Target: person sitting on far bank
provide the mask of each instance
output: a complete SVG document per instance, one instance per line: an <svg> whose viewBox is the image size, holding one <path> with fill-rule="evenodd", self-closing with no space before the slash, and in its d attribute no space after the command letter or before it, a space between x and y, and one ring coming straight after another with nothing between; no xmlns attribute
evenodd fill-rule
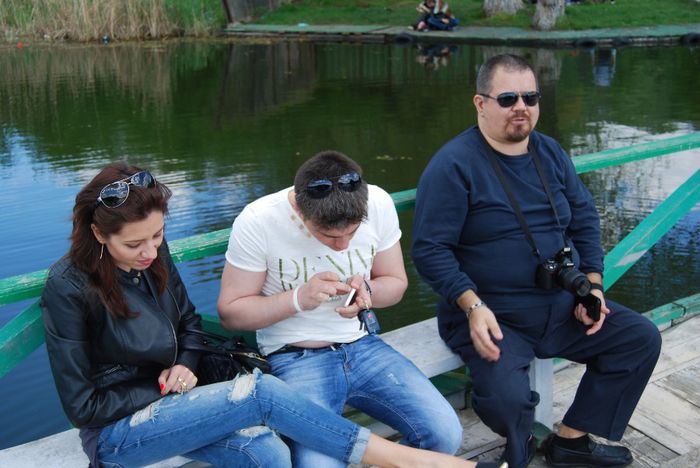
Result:
<svg viewBox="0 0 700 468"><path fill-rule="evenodd" d="M602 288L603 256L599 217L592 197L576 173L572 160L557 141L534 130L540 113L540 90L532 66L521 57L507 54L491 57L479 69L473 101L479 123L449 141L434 155L424 171L417 187L412 253L417 271L441 297L437 309L440 336L463 359L473 376L472 407L488 427L507 439L504 456L511 467L525 467L535 454L535 441L531 434L538 394L530 389L528 371L532 359L559 357L587 365L575 397L556 434L545 443L545 456L550 466L625 466L633 461L628 448L593 442L588 433L620 441L660 354L661 336L655 325L642 315L604 297Z"/></svg>
<svg viewBox="0 0 700 468"><path fill-rule="evenodd" d="M322 151L303 163L296 173L293 186L263 197L247 205L234 221L222 276L218 307L222 325L233 330L257 330L257 342L272 367L272 373L285 381L299 393L336 413L341 413L347 404L394 428L403 436L402 444L447 453L455 453L462 441L462 428L454 410L424 374L409 360L372 333L371 321L362 326L357 314L366 309L391 306L401 300L408 283L402 255L398 216L391 196L379 187L366 183L359 164L338 151ZM342 467L345 463L331 458L314 448L294 442L291 447L293 464L297 468ZM356 290L356 296L347 303L350 290Z"/></svg>
<svg viewBox="0 0 700 468"><path fill-rule="evenodd" d="M460 23L454 16L449 8L448 4L442 0L424 0L415 8L421 15L415 24L410 27L414 30L419 31L435 30L450 31Z"/></svg>
<svg viewBox="0 0 700 468"><path fill-rule="evenodd" d="M198 353L182 349L198 336L187 331L200 330L200 320L164 243L165 217L171 192L149 172L120 162L106 166L78 193L73 211L73 228L69 253L51 267L41 301L49 361L63 408L70 421L77 427L91 466L145 466L180 454L219 467L291 467L289 449L277 433L345 462L395 466L474 467L474 463L437 453L403 446L372 435L369 431L316 404L275 377L259 372L237 375L233 380L197 387Z"/></svg>

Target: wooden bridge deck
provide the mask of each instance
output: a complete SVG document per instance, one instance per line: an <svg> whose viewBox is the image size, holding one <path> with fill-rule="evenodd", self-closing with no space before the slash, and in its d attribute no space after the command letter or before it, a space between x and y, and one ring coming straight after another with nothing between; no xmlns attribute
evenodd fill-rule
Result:
<svg viewBox="0 0 700 468"><path fill-rule="evenodd" d="M631 467L668 467L681 468L700 467L700 315L662 331L663 342L661 356L650 381L628 427L622 442L633 451L635 460ZM484 460L496 460L500 455L505 441L483 425L471 409L464 409L459 412L465 429L462 448L462 456ZM574 364L556 373L554 379L554 421L560 421L573 398L577 385L585 366ZM542 455L538 453L530 467L539 468L547 466Z"/></svg>

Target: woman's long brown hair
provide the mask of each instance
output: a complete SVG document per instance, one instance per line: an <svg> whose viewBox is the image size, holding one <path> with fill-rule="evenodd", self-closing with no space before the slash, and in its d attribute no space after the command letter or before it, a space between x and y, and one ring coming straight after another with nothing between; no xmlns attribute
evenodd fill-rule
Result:
<svg viewBox="0 0 700 468"><path fill-rule="evenodd" d="M88 274L90 284L106 308L113 316L121 318L134 318L138 313L129 310L122 292L118 279L117 267L106 248L100 260L101 246L91 228L91 223L95 225L102 234L107 237L120 232L126 224L144 220L155 210L167 215L168 203L171 193L168 188L157 182L154 187L144 188L133 185L129 186L130 192L125 202L117 208L108 208L97 200L103 187L109 184L127 178L143 169L121 162L116 162L105 167L77 194L73 214L73 229L70 237L71 243L68 255L73 264ZM164 291L168 278L168 271L160 254L148 268L160 293Z"/></svg>

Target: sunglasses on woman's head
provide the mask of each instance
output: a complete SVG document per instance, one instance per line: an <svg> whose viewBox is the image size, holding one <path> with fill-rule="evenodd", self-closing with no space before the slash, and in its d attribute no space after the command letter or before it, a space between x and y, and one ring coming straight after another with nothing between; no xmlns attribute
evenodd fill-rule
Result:
<svg viewBox="0 0 700 468"><path fill-rule="evenodd" d="M339 176L326 178L311 181L305 188L305 192L312 198L318 199L327 197L332 192L334 181L340 190L347 192L355 192L361 185L362 180L360 176L357 172L351 172Z"/></svg>
<svg viewBox="0 0 700 468"><path fill-rule="evenodd" d="M507 108L514 106L520 97L522 97L524 104L530 107L536 106L540 100L541 94L537 91L529 91L524 93L508 92L501 93L495 97L485 94L479 93L479 95L487 98L496 100L500 107Z"/></svg>
<svg viewBox="0 0 700 468"><path fill-rule="evenodd" d="M150 188L155 186L156 180L149 171L141 171L121 180L109 184L103 187L97 200L100 203L109 208L116 208L120 206L127 200L130 191L129 186L132 185L143 188Z"/></svg>

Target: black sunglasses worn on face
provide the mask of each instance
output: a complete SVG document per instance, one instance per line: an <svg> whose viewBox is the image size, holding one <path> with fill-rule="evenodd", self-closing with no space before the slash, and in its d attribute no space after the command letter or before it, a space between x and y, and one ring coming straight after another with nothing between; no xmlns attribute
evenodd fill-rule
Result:
<svg viewBox="0 0 700 468"><path fill-rule="evenodd" d="M537 105L542 95L537 91L529 91L524 93L508 92L500 93L498 96L494 97L487 94L478 94L484 97L496 100L500 107L506 108L514 106L520 97L522 97L524 104L530 107Z"/></svg>
<svg viewBox="0 0 700 468"><path fill-rule="evenodd" d="M358 189L361 185L361 178L359 174L355 172L351 172L339 176L316 180L311 181L305 188L306 193L312 198L318 199L327 197L332 192L334 181L340 190L347 192L352 192Z"/></svg>
<svg viewBox="0 0 700 468"><path fill-rule="evenodd" d="M116 208L120 206L127 200L130 191L129 186L133 185L144 188L151 188L155 186L156 180L149 171L141 171L121 180L109 184L103 187L97 200L100 203L109 208Z"/></svg>

